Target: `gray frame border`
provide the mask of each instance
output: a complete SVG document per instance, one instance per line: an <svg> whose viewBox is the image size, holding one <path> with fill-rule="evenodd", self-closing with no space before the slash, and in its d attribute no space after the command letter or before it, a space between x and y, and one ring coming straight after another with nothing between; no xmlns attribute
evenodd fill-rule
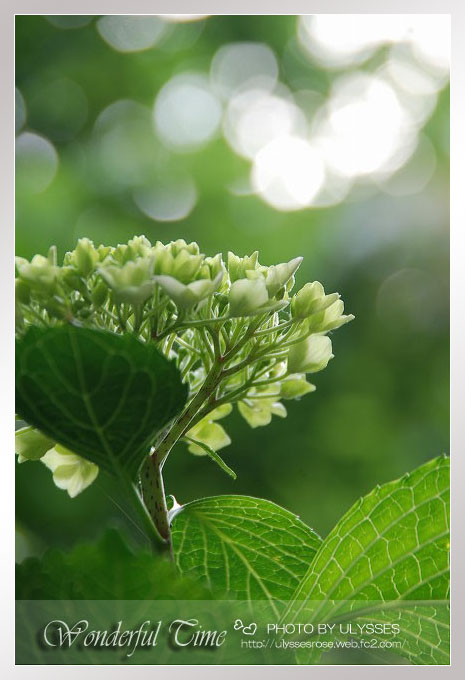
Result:
<svg viewBox="0 0 465 680"><path fill-rule="evenodd" d="M250 677L268 679L280 678L284 674L298 677L310 673L319 677L354 679L369 674L387 676L395 673L408 679L421 672L423 677L465 677L464 649L465 623L465 582L461 575L465 573L465 544L460 533L461 518L465 516L465 456L465 420L462 406L465 402L465 317L463 313L465 234L465 203L462 199L465 171L465 22L465 3L461 0L390 0L384 3L368 0L260 0L189 0L18 0L3 0L0 12L0 86L6 102L0 113L1 164L0 187L4 220L0 236L2 265L0 269L0 289L2 316L0 379L2 386L0 394L0 424L3 441L10 442L14 395L13 346L14 310L12 260L14 249L14 67L14 14L142 14L169 13L236 14L272 14L279 15L320 13L383 14L450 14L452 19L452 68L451 123L453 143L451 157L451 308L454 312L451 321L451 348L453 363L451 375L452 491L452 530L454 538L452 556L452 666L318 666L314 667L178 666L100 666L83 667L88 677L121 678L130 673L132 679L152 678L158 669L167 670L172 678L185 678L187 673L192 680L216 677L219 671L224 678ZM8 444L1 461L4 484L0 497L3 507L0 517L3 527L1 544L0 582L3 611L0 621L1 666L5 677L48 679L62 677L62 666L14 666L14 558L14 528L12 518L14 509L13 466ZM67 666L65 672L69 678L81 677L81 666Z"/></svg>

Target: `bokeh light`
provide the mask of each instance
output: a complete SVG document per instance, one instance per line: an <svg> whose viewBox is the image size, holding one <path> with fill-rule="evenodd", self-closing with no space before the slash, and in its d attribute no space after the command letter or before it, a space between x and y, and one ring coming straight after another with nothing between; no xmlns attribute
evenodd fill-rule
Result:
<svg viewBox="0 0 465 680"><path fill-rule="evenodd" d="M376 76L360 73L353 73L342 77L335 82L328 103L321 120L316 126L314 133L315 142L326 160L333 170L342 175L350 177L397 169L408 156L414 144L416 131L407 113L402 107L394 90L388 83Z"/></svg>
<svg viewBox="0 0 465 680"><path fill-rule="evenodd" d="M121 52L135 52L149 49L158 43L166 31L166 24L159 17L151 15L108 15L100 18L97 22L97 29L104 40L114 49Z"/></svg>
<svg viewBox="0 0 465 680"><path fill-rule="evenodd" d="M54 178L58 167L58 156L56 150L50 141L36 134L29 132L24 132L17 136L15 150L16 178L16 189L18 193L38 194L46 190Z"/></svg>
<svg viewBox="0 0 465 680"><path fill-rule="evenodd" d="M446 14L432 15L428 15L416 14L409 28L413 51L418 60L428 66L438 75L447 76L450 66L450 48L451 32L450 15Z"/></svg>
<svg viewBox="0 0 465 680"><path fill-rule="evenodd" d="M284 135L304 135L306 131L306 120L304 114L294 103L291 96L284 97L261 90L251 89L242 92L231 98L224 119L224 135L233 149L242 156L252 159L262 148L275 139Z"/></svg>
<svg viewBox="0 0 465 680"><path fill-rule="evenodd" d="M45 19L56 28L63 29L76 29L84 27L91 23L94 18L94 15L75 15L69 14L67 15L45 15Z"/></svg>
<svg viewBox="0 0 465 680"><path fill-rule="evenodd" d="M283 136L277 138L264 147L255 157L252 173L252 182L257 192L274 207L279 210L294 210L301 209L311 204L312 200L317 194L324 182L324 165L318 152L304 138Z"/></svg>
<svg viewBox="0 0 465 680"><path fill-rule="evenodd" d="M304 49L314 58L328 67L338 68L360 63L369 58L377 47L384 43L401 39L406 29L405 22L399 19L399 15L368 15L320 14L301 16L299 22L299 38Z"/></svg>
<svg viewBox="0 0 465 680"><path fill-rule="evenodd" d="M187 23L191 22L200 21L206 18L211 15L201 14L164 14L159 16L164 20L175 23Z"/></svg>
<svg viewBox="0 0 465 680"><path fill-rule="evenodd" d="M101 112L94 125L92 143L90 148L91 156L92 181L96 181L102 190L113 192L126 188L145 184L150 177L151 170L156 163L157 153L157 148L153 133L151 122L151 113L148 108L132 100L120 100L113 103Z"/></svg>
<svg viewBox="0 0 465 680"><path fill-rule="evenodd" d="M171 222L183 220L190 214L194 207L197 199L197 191L194 181L187 175L175 175L163 174L156 183L138 188L134 191L134 199L137 206L145 215L154 220L164 222Z"/></svg>
<svg viewBox="0 0 465 680"><path fill-rule="evenodd" d="M278 78L279 69L277 60L271 48L263 43L242 42L240 43L231 43L223 46L214 55L211 66L211 80L216 92L226 98L237 92L246 88L269 91L273 90Z"/></svg>
<svg viewBox="0 0 465 680"><path fill-rule="evenodd" d="M310 57L330 68L340 68L362 63L372 56L375 50L382 45L399 42L410 43L417 58L438 71L448 70L450 46L450 17L446 15L417 15L380 14L376 15L364 14L357 15L331 14L300 16L298 34L301 45Z"/></svg>
<svg viewBox="0 0 465 680"><path fill-rule="evenodd" d="M169 80L162 88L157 95L154 108L154 117L156 130L162 141L168 146L179 151L192 151L197 150L206 144L215 135L218 130L221 118L222 108L218 99L211 90L208 79L204 74L196 73L182 73Z"/></svg>

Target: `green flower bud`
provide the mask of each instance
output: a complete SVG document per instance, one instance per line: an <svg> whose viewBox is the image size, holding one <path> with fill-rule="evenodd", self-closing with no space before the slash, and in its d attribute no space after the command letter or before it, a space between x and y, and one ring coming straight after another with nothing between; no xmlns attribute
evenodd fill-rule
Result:
<svg viewBox="0 0 465 680"><path fill-rule="evenodd" d="M315 391L316 387L312 384L307 382L305 378L305 374L293 374L284 379L280 386L280 396L284 399L297 399L310 392Z"/></svg>
<svg viewBox="0 0 465 680"><path fill-rule="evenodd" d="M290 373L314 373L323 370L327 365L329 360L333 358L331 341L327 336L317 335L313 335L291 346L288 355L288 369Z"/></svg>
<svg viewBox="0 0 465 680"><path fill-rule="evenodd" d="M344 308L344 304L342 300L337 300L324 310L312 316L308 320L308 329L316 333L325 332L336 329L349 322L355 318L352 314L348 315L343 315Z"/></svg>
<svg viewBox="0 0 465 680"><path fill-rule="evenodd" d="M243 278L247 279L251 281L260 280L265 281L265 276L264 278L263 270L265 270L265 268L259 268L261 269L253 270L249 270L245 271L245 275Z"/></svg>
<svg viewBox="0 0 465 680"><path fill-rule="evenodd" d="M120 265L123 265L129 261L133 261L136 257L134 251L130 249L127 244L118 244L113 250L111 255L113 260Z"/></svg>
<svg viewBox="0 0 465 680"><path fill-rule="evenodd" d="M79 239L73 255L73 260L76 268L80 275L86 278L94 271L95 266L99 259L99 254L95 248L93 242L87 238Z"/></svg>
<svg viewBox="0 0 465 680"><path fill-rule="evenodd" d="M200 253L198 244L195 242L191 242L188 245L184 239L178 239L175 241L173 241L166 247L169 248L173 256L177 256L181 251L186 250L189 254L194 255L199 255Z"/></svg>
<svg viewBox="0 0 465 680"><path fill-rule="evenodd" d="M191 282L195 279L205 256L198 254L194 255L186 249L175 249L174 255L170 247L157 245L154 251L155 255L155 274L173 277L182 283L187 284Z"/></svg>
<svg viewBox="0 0 465 680"><path fill-rule="evenodd" d="M279 290L285 286L294 274L300 265L303 259L302 257L297 257L288 262L268 267L266 271L266 285L270 298L275 297Z"/></svg>
<svg viewBox="0 0 465 680"><path fill-rule="evenodd" d="M107 257L113 253L114 249L113 247L100 244L97 249L98 256L99 260L99 262L103 262Z"/></svg>
<svg viewBox="0 0 465 680"><path fill-rule="evenodd" d="M207 257L204 259L199 272L199 278L207 278L214 279L220 272L225 273L225 269L221 253L219 253L213 257Z"/></svg>
<svg viewBox="0 0 465 680"><path fill-rule="evenodd" d="M53 473L53 480L56 486L61 489L66 490L71 498L73 498L80 493L92 483L98 475L99 469L97 465L81 457L60 445L56 444L55 447L50 450L43 456L41 460Z"/></svg>
<svg viewBox="0 0 465 680"><path fill-rule="evenodd" d="M130 249L134 259L137 257L149 257L152 253L152 247L150 241L143 235L139 235L141 236L136 236L128 242L128 248Z"/></svg>
<svg viewBox="0 0 465 680"><path fill-rule="evenodd" d="M305 284L301 290L294 296L291 302L292 317L299 319L304 319L327 308L339 299L339 293L325 295L323 286L317 281Z"/></svg>
<svg viewBox="0 0 465 680"><path fill-rule="evenodd" d="M258 251L255 251L252 255L241 258L230 251L228 253L228 264L227 266L231 283L233 283L237 280L245 278L247 271L255 270L259 267L258 260Z"/></svg>
<svg viewBox="0 0 465 680"><path fill-rule="evenodd" d="M243 317L257 314L264 305L269 301L268 294L264 278L252 280L246 279L240 279L233 282L229 294L229 303L230 307L229 312L229 317Z"/></svg>
<svg viewBox="0 0 465 680"><path fill-rule="evenodd" d="M91 299L94 305L98 308L104 305L106 301L108 294L108 287L103 281L99 281L92 291L91 295Z"/></svg>
<svg viewBox="0 0 465 680"><path fill-rule="evenodd" d="M200 267L203 260L203 255L193 255L187 250L182 250L174 257L170 275L183 283L189 283L194 279Z"/></svg>
<svg viewBox="0 0 465 680"><path fill-rule="evenodd" d="M114 292L114 298L116 303L129 303L138 305L144 303L152 294L155 282L153 275L153 259L151 258L139 258L135 261L130 261L121 266L115 265L108 265L100 267L98 271L106 283Z"/></svg>
<svg viewBox="0 0 465 680"><path fill-rule="evenodd" d="M31 427L28 426L16 431L15 436L15 452L18 456L18 462L21 463L27 460L37 460L43 457L47 451L53 448L54 442L48 438L39 431Z"/></svg>
<svg viewBox="0 0 465 680"><path fill-rule="evenodd" d="M216 278L212 281L208 279L200 279L185 285L172 276L158 275L154 277L155 281L160 285L165 292L174 302L179 310L187 310L200 302L215 292L221 283L224 274L221 271Z"/></svg>
<svg viewBox="0 0 465 680"><path fill-rule="evenodd" d="M56 287L58 268L50 263L48 259L40 255L35 255L32 259L30 263L22 258L16 258L16 264L18 273L20 278L29 285L32 290L49 295L53 293Z"/></svg>
<svg viewBox="0 0 465 680"><path fill-rule="evenodd" d="M24 304L29 304L30 300L30 289L27 283L20 279L15 279L15 292L16 300Z"/></svg>

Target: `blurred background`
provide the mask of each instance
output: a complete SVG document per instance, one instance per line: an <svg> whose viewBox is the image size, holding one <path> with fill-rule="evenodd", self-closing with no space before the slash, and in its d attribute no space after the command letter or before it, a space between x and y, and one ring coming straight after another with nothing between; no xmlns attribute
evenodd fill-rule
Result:
<svg viewBox="0 0 465 680"><path fill-rule="evenodd" d="M448 261L449 147L449 19L443 15L191 16L16 16L16 254L29 258L56 243L60 258L82 235L110 245L126 241L135 234L145 234L150 240L195 239L205 254L231 250L243 256L258 248L263 265L305 256L296 284L319 279L329 292L339 291L355 321L334 334L334 360L314 380L318 391L297 402L288 402L288 417L252 431L235 412L226 424L233 443L221 453L239 475L235 483L207 458L193 457L182 444L173 452L165 468L167 490L183 503L204 495L235 493L262 496L290 509L324 536L359 496L448 450L449 424ZM105 525L124 521L97 482L73 500L53 485L50 472L40 463L17 465L18 560L28 554L98 536Z"/></svg>

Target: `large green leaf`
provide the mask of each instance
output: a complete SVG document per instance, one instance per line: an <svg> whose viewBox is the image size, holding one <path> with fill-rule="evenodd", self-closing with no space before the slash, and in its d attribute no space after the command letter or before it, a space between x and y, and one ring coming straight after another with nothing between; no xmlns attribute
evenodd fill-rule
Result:
<svg viewBox="0 0 465 680"><path fill-rule="evenodd" d="M55 328L42 329L33 327L16 343L16 411L29 423L54 440L112 473L120 466L134 477L156 434L182 407L187 397L187 388L182 383L176 367L151 344L144 344L129 334L121 335L67 325Z"/></svg>
<svg viewBox="0 0 465 680"><path fill-rule="evenodd" d="M320 537L296 516L269 501L243 496L216 496L192 502L184 506L174 517L172 532L176 563L181 573L195 578L210 586L215 593L224 595L231 599L254 600L267 600L275 613L281 609L280 604L289 598L303 576L321 543Z"/></svg>
<svg viewBox="0 0 465 680"><path fill-rule="evenodd" d="M448 650L448 633L443 628L449 624L446 609L449 590L449 460L442 457L433 460L400 479L376 488L354 505L335 527L323 543L296 591L282 618L287 624L302 619L321 622L353 620L360 616L392 622L398 615L402 623L400 638L407 641L405 655L418 663L424 663L423 659L434 657L434 663L443 663ZM432 639L439 645L437 651L432 648ZM416 644L411 643L416 634Z"/></svg>
<svg viewBox="0 0 465 680"><path fill-rule="evenodd" d="M177 599L181 600L196 599L210 599L211 595L197 583L190 580L179 578L169 561L153 554L150 550L140 549L136 552L130 549L118 532L109 529L98 542L78 545L69 551L51 549L41 558L31 557L16 565L16 598L26 600L70 600L74 599L91 600L139 600Z"/></svg>
<svg viewBox="0 0 465 680"><path fill-rule="evenodd" d="M432 664L437 665L449 664L450 654L450 611L448 602L434 602L386 609L364 617L357 617L356 621L361 624L368 623L387 625L397 624L401 632L393 639L401 641L401 647L391 647L390 651L407 659L413 664L418 665Z"/></svg>

